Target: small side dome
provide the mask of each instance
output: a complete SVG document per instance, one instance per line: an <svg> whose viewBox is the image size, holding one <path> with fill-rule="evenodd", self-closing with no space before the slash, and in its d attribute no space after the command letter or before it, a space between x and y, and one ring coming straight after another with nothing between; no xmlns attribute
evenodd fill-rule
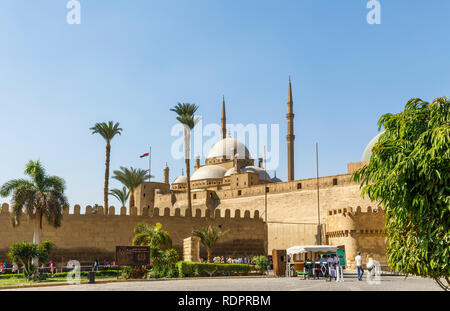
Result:
<svg viewBox="0 0 450 311"><path fill-rule="evenodd" d="M202 167L195 171L191 178L191 181L206 179L214 179L223 178L226 172L226 169L221 166L215 165L207 165Z"/></svg>
<svg viewBox="0 0 450 311"><path fill-rule="evenodd" d="M372 150L374 146L378 141L380 137L384 132L381 132L372 139L366 147L362 155L361 161L365 162L366 161L370 161L370 159L372 155Z"/></svg>
<svg viewBox="0 0 450 311"><path fill-rule="evenodd" d="M174 184L186 184L187 182L187 177L182 175L178 177L177 177L173 183Z"/></svg>
<svg viewBox="0 0 450 311"><path fill-rule="evenodd" d="M248 172L257 173L259 176L259 180L269 181L270 183L271 179L271 178L269 174L262 168L255 166L248 166L241 168L241 170L242 173Z"/></svg>
<svg viewBox="0 0 450 311"><path fill-rule="evenodd" d="M228 177L232 175L237 173L236 169L233 167L231 168L227 171L226 172L224 176L224 177Z"/></svg>

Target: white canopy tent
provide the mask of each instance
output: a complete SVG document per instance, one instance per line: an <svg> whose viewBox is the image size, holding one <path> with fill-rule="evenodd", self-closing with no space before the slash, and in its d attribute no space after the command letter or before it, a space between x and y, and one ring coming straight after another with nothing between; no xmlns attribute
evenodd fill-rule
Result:
<svg viewBox="0 0 450 311"><path fill-rule="evenodd" d="M338 246L322 245L303 245L299 246L294 246L287 249L287 254L300 254L310 252L316 253L317 252L325 252L323 253L330 252L336 252L338 248L336 247Z"/></svg>
<svg viewBox="0 0 450 311"><path fill-rule="evenodd" d="M293 256L293 255L310 253L314 256L315 253L323 253L336 252L338 248L337 246L325 245L300 245L298 246L293 246L289 248L286 250L287 254ZM287 276L292 276L291 266L293 267L295 263L292 261L287 260L286 263L287 268L286 271Z"/></svg>

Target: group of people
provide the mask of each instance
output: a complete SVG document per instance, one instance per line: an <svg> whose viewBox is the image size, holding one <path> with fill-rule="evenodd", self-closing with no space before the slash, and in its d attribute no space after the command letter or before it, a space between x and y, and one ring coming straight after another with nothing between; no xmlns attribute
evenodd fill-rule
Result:
<svg viewBox="0 0 450 311"><path fill-rule="evenodd" d="M50 261L49 265L47 268L43 263L39 268L42 273L44 273L46 269L48 269L52 275L56 272L55 266L53 261ZM19 267L19 266L15 261L10 268L12 274L18 274L25 267ZM2 262L4 263L0 263L0 274L7 274L9 269L6 262Z"/></svg>
<svg viewBox="0 0 450 311"><path fill-rule="evenodd" d="M236 258L220 256L217 256L213 258L213 262L215 263L219 263L226 264L224 263L235 264L254 264L254 263L251 258L244 257L243 259L242 257Z"/></svg>
<svg viewBox="0 0 450 311"><path fill-rule="evenodd" d="M7 263L5 262L1 263L0 264L0 274L6 274L8 271ZM14 262L12 265L11 269L11 273L15 274L19 273L20 270L18 264ZM23 270L23 267L22 268Z"/></svg>
<svg viewBox="0 0 450 311"><path fill-rule="evenodd" d="M341 266L339 257L334 254L330 254L326 255L320 254L318 258L316 258L315 262L309 262L308 257L306 260L306 270L308 271L308 275L312 275L315 277L328 277L337 281L338 282L344 282L343 275L343 267Z"/></svg>

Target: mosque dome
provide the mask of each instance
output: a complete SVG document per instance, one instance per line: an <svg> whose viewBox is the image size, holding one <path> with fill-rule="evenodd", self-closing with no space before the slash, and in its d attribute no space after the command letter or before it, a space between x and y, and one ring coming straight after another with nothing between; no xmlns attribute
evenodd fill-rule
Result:
<svg viewBox="0 0 450 311"><path fill-rule="evenodd" d="M208 154L207 158L222 158L224 157L228 159L233 159L234 155L239 154L239 158L250 158L250 154L246 146L241 142L233 138L230 137L223 139L216 143L211 149Z"/></svg>
<svg viewBox="0 0 450 311"><path fill-rule="evenodd" d="M372 155L372 150L375 144L378 142L379 138L384 132L381 132L372 139L366 147L362 155L362 157L361 161L370 161L370 159Z"/></svg>
<svg viewBox="0 0 450 311"><path fill-rule="evenodd" d="M226 172L224 176L224 177L228 177L232 175L237 173L236 169L234 168L236 167L233 167L231 168L227 171Z"/></svg>
<svg viewBox="0 0 450 311"><path fill-rule="evenodd" d="M242 167L241 170L242 173L248 172L257 173L259 176L259 180L271 181L271 179L268 173L262 168L255 166L245 166L247 167Z"/></svg>
<svg viewBox="0 0 450 311"><path fill-rule="evenodd" d="M283 181L276 176L276 172L275 171L275 176L270 180L275 183L281 182Z"/></svg>
<svg viewBox="0 0 450 311"><path fill-rule="evenodd" d="M226 172L226 169L220 166L216 165L208 165L201 167L195 171L191 178L191 181L206 179L212 179L223 178Z"/></svg>
<svg viewBox="0 0 450 311"><path fill-rule="evenodd" d="M187 177L182 175L178 177L177 177L173 183L174 184L178 184L187 183Z"/></svg>

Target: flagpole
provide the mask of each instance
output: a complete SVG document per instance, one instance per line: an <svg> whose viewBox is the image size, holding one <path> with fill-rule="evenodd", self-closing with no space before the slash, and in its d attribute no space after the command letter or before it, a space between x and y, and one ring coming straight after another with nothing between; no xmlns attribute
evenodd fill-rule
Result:
<svg viewBox="0 0 450 311"><path fill-rule="evenodd" d="M318 227L319 241L319 245L323 244L322 243L322 236L320 218L320 203L319 198L320 200L319 191L319 167L318 148L318 142L316 142L316 177L317 195L317 200L318 218Z"/></svg>
<svg viewBox="0 0 450 311"><path fill-rule="evenodd" d="M151 180L151 160L152 156L151 151L151 147L150 145L149 160L149 183Z"/></svg>

